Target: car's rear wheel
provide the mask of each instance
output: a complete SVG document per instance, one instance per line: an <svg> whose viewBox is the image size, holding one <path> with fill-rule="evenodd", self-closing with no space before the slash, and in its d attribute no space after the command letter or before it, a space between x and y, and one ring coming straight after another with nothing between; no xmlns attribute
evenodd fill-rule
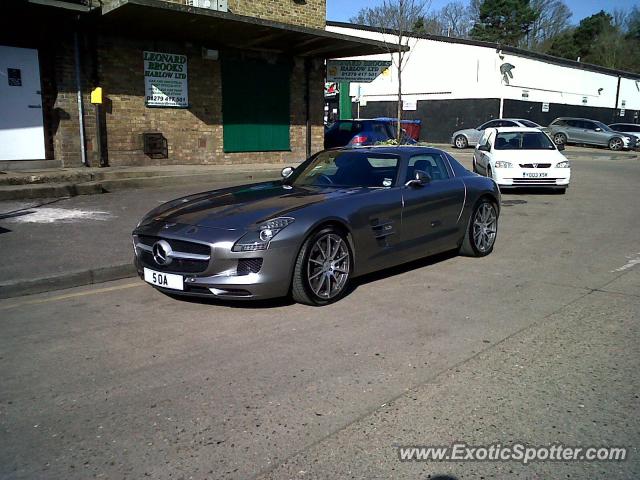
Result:
<svg viewBox="0 0 640 480"><path fill-rule="evenodd" d="M455 143L456 148L462 149L467 148L468 144L468 142L467 138L463 135L457 135L454 140L454 145Z"/></svg>
<svg viewBox="0 0 640 480"><path fill-rule="evenodd" d="M566 144L567 140L567 138L565 134L561 133L558 133L553 136L554 143L557 145L562 145Z"/></svg>
<svg viewBox="0 0 640 480"><path fill-rule="evenodd" d="M611 150L617 151L622 149L623 147L623 141L622 139L618 137L613 137L615 138L610 139L608 143L608 148Z"/></svg>
<svg viewBox="0 0 640 480"><path fill-rule="evenodd" d="M318 306L330 304L342 298L346 292L352 268L352 253L347 239L342 231L334 227L327 227L311 235L305 242L298 255L294 269L292 284L292 297L297 302L309 305Z"/></svg>
<svg viewBox="0 0 640 480"><path fill-rule="evenodd" d="M462 242L460 253L467 256L480 257L486 256L492 252L497 235L498 221L497 207L488 199L482 199L476 206L471 216L468 227Z"/></svg>

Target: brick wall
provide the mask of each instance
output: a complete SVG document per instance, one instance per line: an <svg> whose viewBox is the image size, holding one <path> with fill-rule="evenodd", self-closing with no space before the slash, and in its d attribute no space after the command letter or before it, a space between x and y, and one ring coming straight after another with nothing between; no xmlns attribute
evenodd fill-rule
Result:
<svg viewBox="0 0 640 480"><path fill-rule="evenodd" d="M149 42L112 37L105 37L100 40L98 49L99 63L98 74L106 96L107 142L111 166L125 165L268 163L275 162L287 163L298 162L306 157L306 127L304 77L304 62L300 59L295 59L291 80L291 125L290 130L291 152L223 153L222 94L220 61L203 60L199 47L187 46L183 43ZM188 55L189 109L159 108L147 108L144 103L144 87L143 50L149 50ZM321 150L323 143L323 75L321 62L316 62L311 74L312 152ZM169 159L152 159L143 153L143 132L162 132L168 141ZM55 140L63 147L77 148L64 132L63 138Z"/></svg>
<svg viewBox="0 0 640 480"><path fill-rule="evenodd" d="M324 29L326 24L326 0L307 0L303 2L297 3L293 0L228 0L228 8L231 13L248 16L291 24L313 28ZM171 2L185 4L184 0L165 0Z"/></svg>

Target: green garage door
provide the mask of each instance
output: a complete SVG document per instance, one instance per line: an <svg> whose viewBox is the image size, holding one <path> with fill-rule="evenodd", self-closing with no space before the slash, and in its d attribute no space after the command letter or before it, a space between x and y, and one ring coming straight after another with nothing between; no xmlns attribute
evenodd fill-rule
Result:
<svg viewBox="0 0 640 480"><path fill-rule="evenodd" d="M245 152L286 151L290 150L290 76L291 66L287 64L271 64L254 60L246 60L231 58L223 58L222 72L223 147L225 152Z"/></svg>

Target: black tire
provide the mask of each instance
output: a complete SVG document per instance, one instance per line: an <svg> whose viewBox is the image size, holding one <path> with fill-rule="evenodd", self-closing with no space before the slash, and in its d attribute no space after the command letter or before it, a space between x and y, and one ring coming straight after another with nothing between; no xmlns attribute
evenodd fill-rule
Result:
<svg viewBox="0 0 640 480"><path fill-rule="evenodd" d="M553 136L553 140L556 145L566 145L567 141L567 136L563 133L557 133Z"/></svg>
<svg viewBox="0 0 640 480"><path fill-rule="evenodd" d="M292 298L299 303L314 306L324 306L335 302L339 300L346 294L350 280L350 275L353 269L353 254L347 238L343 231L335 227L330 226L322 229L311 234L305 241L298 255L294 268L291 291ZM308 271L309 258L316 243L328 235L339 237L342 241L348 253L348 271L346 280L337 294L328 298L320 296L313 291L309 278Z"/></svg>
<svg viewBox="0 0 640 480"><path fill-rule="evenodd" d="M468 147L468 142L467 138L463 135L457 135L454 140L454 145L456 148L463 149Z"/></svg>
<svg viewBox="0 0 640 480"><path fill-rule="evenodd" d="M498 215L495 203L486 198L482 198L475 206L468 222L459 252L461 255L473 257L483 257L489 255L493 250L497 236L498 222ZM494 233L490 245L486 248L482 248L477 242L474 234L476 217L482 212L484 208L490 208L495 216L495 222Z"/></svg>
<svg viewBox="0 0 640 480"><path fill-rule="evenodd" d="M608 144L608 148L611 150L616 151L622 150L624 146L623 140L619 137L614 137L609 140Z"/></svg>

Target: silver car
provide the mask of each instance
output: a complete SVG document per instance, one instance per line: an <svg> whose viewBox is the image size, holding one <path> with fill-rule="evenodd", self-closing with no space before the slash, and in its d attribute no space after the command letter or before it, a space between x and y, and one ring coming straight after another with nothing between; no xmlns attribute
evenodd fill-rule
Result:
<svg viewBox="0 0 640 480"><path fill-rule="evenodd" d="M506 118L504 119L496 119L488 121L475 128L471 128L455 131L452 136L451 142L454 147L462 149L471 146L475 146L480 139L487 128L510 127L518 127L541 128L541 126L527 119Z"/></svg>
<svg viewBox="0 0 640 480"><path fill-rule="evenodd" d="M636 124L626 123L615 123L608 126L613 130L617 132L623 133L624 135L631 136L635 136L640 142L640 125Z"/></svg>
<svg viewBox="0 0 640 480"><path fill-rule="evenodd" d="M554 120L545 130L557 145L570 143L599 146L605 146L612 150L632 149L636 147L637 141L637 137L615 131L600 121L580 118L562 117Z"/></svg>
<svg viewBox="0 0 640 480"><path fill-rule="evenodd" d="M315 155L296 168L284 168L282 180L210 191L178 199L158 207L147 214L133 232L136 266L141 277L159 290L176 295L245 300L291 295L298 302L313 305L326 305L344 296L352 278L430 255L454 249L465 255L480 257L491 253L496 238L500 205L500 192L494 181L469 172L448 153L431 147L364 147L328 150Z"/></svg>

